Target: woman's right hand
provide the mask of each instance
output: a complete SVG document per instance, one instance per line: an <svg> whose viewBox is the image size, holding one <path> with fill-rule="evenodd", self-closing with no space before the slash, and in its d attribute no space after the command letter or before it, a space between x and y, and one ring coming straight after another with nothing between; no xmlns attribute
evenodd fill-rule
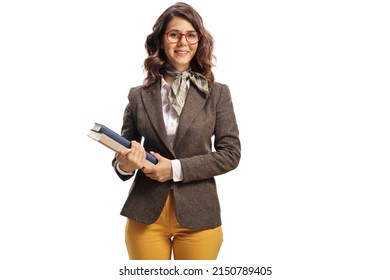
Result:
<svg viewBox="0 0 390 280"><path fill-rule="evenodd" d="M130 173L134 172L136 169L140 169L145 166L144 165L146 160L146 152L143 147L139 142L135 141L131 141L131 149L124 149L120 151L120 152L116 154L116 160L118 161L119 167L122 171Z"/></svg>

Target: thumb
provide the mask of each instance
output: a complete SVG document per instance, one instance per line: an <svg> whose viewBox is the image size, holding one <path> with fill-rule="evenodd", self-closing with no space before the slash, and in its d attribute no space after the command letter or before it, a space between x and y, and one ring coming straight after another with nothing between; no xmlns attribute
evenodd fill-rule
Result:
<svg viewBox="0 0 390 280"><path fill-rule="evenodd" d="M161 161L159 160L164 158L159 154L159 153L151 151L150 153L157 158L158 161Z"/></svg>

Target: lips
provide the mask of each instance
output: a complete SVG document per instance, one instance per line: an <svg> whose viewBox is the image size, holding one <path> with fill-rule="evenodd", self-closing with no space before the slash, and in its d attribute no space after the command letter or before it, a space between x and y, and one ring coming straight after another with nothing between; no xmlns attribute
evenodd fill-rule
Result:
<svg viewBox="0 0 390 280"><path fill-rule="evenodd" d="M184 56L188 54L189 52L190 51L178 50L174 52L176 53L174 54L177 54L179 56Z"/></svg>

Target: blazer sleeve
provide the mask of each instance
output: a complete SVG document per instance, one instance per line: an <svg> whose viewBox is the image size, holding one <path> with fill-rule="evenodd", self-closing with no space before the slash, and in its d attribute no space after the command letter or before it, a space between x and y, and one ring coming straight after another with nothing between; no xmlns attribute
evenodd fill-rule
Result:
<svg viewBox="0 0 390 280"><path fill-rule="evenodd" d="M135 140L139 142L141 141L141 136L136 128L136 118L134 109L136 106L135 98L139 88L131 88L128 97L128 103L125 109L123 116L123 122L122 126L121 133L123 137L130 141ZM116 168L117 161L115 157L112 161L112 165L115 171L119 178L125 181L133 177L136 172L132 175L124 175L118 172Z"/></svg>
<svg viewBox="0 0 390 280"><path fill-rule="evenodd" d="M199 180L207 179L230 171L234 169L238 166L241 156L241 145L239 137L239 131L236 119L231 96L230 91L227 85L222 85L218 91L215 96L215 116L214 139L214 151L200 155L180 159L182 165L183 177L183 183Z"/></svg>

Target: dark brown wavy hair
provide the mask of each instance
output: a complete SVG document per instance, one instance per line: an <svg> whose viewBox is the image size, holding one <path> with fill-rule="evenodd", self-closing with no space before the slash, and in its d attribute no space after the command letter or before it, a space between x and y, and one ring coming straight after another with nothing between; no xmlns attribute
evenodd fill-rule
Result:
<svg viewBox="0 0 390 280"><path fill-rule="evenodd" d="M215 81L213 73L211 69L214 65L215 57L213 53L214 45L214 41L212 35L204 28L202 18L194 8L187 4L182 2L178 2L168 8L162 13L153 26L153 32L147 36L145 45L148 55L144 62L144 70L148 73L143 83L147 87L154 83L163 75L165 63L167 62L167 58L163 49L161 48L164 34L167 25L173 17L179 17L189 21L197 32L201 34L196 53L190 63L191 70L199 73L205 76L211 84Z"/></svg>

